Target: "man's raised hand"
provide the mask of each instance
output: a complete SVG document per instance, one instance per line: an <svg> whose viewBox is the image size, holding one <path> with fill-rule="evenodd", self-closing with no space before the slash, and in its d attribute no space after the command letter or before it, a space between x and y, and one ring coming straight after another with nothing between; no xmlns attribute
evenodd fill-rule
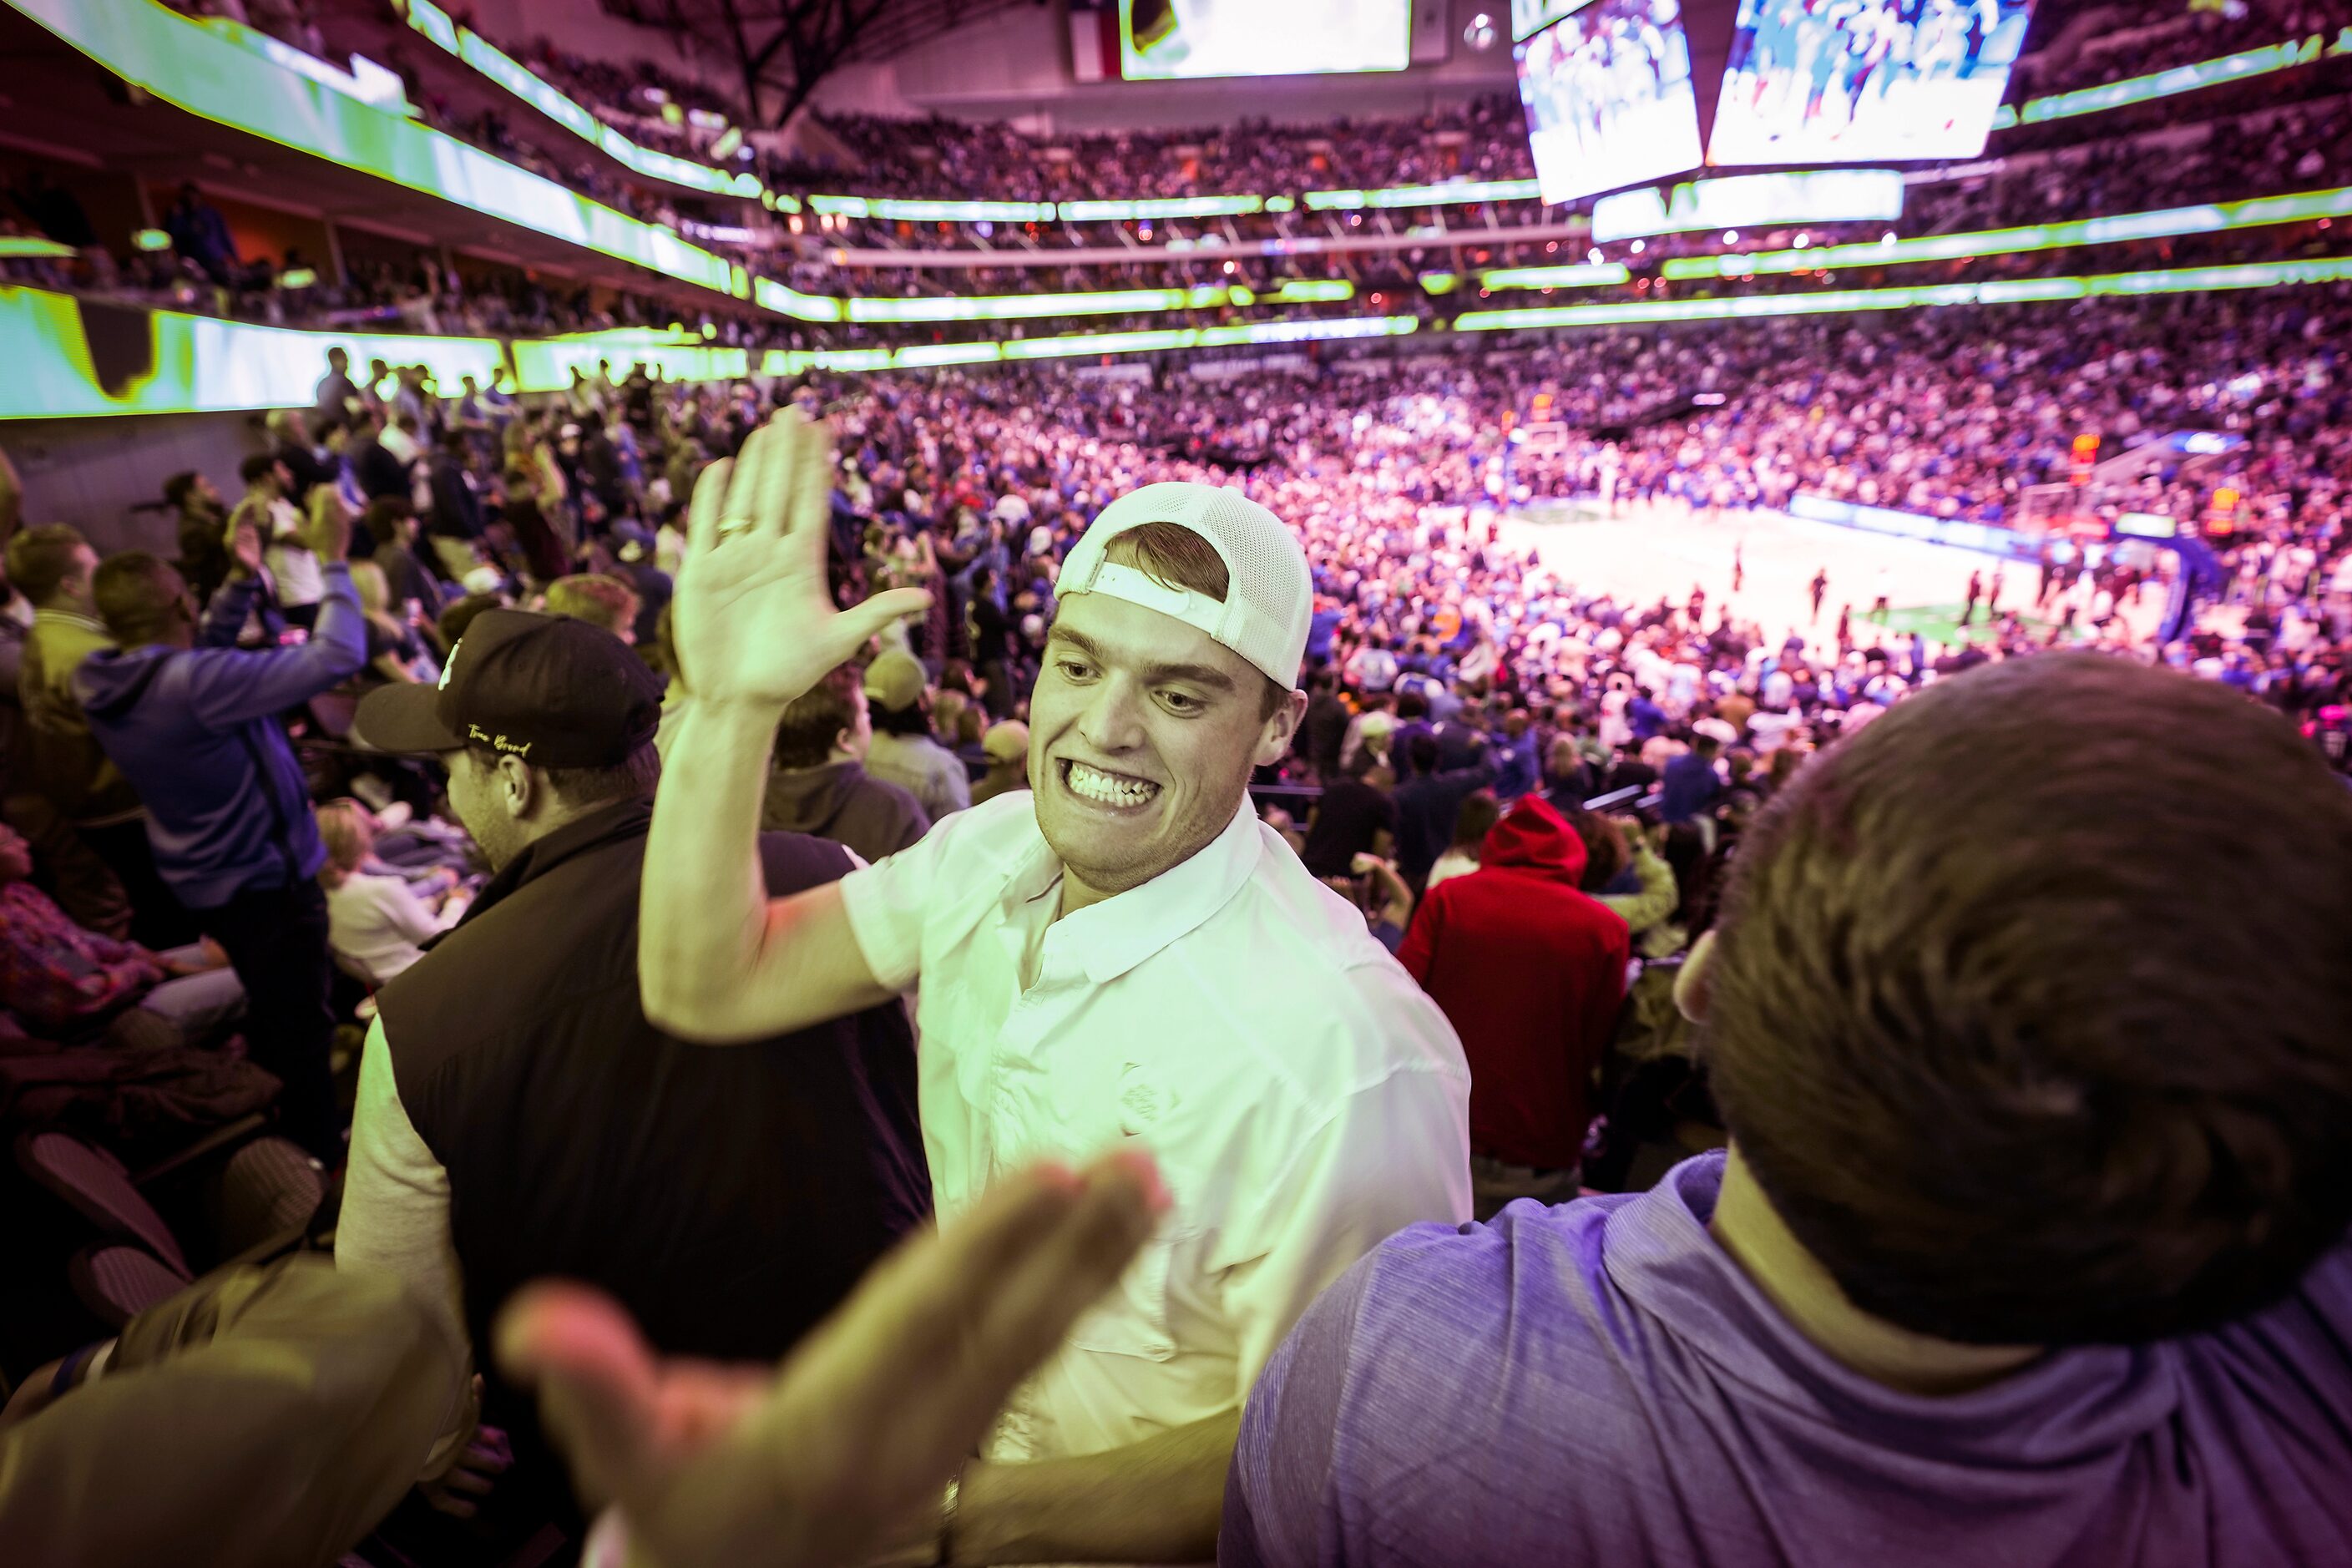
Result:
<svg viewBox="0 0 2352 1568"><path fill-rule="evenodd" d="M690 505L688 553L676 587L675 634L686 687L699 702L737 701L780 708L803 694L896 619L923 611L930 596L919 589L899 589L880 594L846 611L834 606L825 569L832 489L830 440L825 426L789 409L751 436L738 458L711 463L697 483Z"/></svg>

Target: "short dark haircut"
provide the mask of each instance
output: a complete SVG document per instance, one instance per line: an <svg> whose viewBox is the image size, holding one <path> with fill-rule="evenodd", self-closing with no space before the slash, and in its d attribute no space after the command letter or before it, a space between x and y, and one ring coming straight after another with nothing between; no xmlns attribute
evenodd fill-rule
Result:
<svg viewBox="0 0 2352 1568"><path fill-rule="evenodd" d="M55 598L62 583L71 574L76 554L88 544L81 532L68 524L53 523L24 529L8 541L5 553L5 578L37 607L46 606Z"/></svg>
<svg viewBox="0 0 2352 1568"><path fill-rule="evenodd" d="M262 479L273 476L280 460L275 453L256 453L247 457L239 464L239 480L248 487Z"/></svg>
<svg viewBox="0 0 2352 1568"><path fill-rule="evenodd" d="M436 620L436 627L445 644L454 648L475 617L486 610L504 607L507 602L503 595L496 593L471 594L446 606Z"/></svg>
<svg viewBox="0 0 2352 1568"><path fill-rule="evenodd" d="M1502 816L1497 798L1491 789L1477 789L1465 796L1457 809L1451 845L1454 848L1470 850L1475 854L1484 844L1486 836Z"/></svg>
<svg viewBox="0 0 2352 1568"><path fill-rule="evenodd" d="M655 744L649 738L619 764L603 767L549 768L541 771L551 788L568 805L576 807L649 798L656 793L661 772L661 759Z"/></svg>
<svg viewBox="0 0 2352 1568"><path fill-rule="evenodd" d="M115 642L130 645L150 640L150 635L161 628L186 589L183 581L172 564L147 552L134 551L119 553L103 561L93 575L93 597L100 617Z"/></svg>
<svg viewBox="0 0 2352 1568"><path fill-rule="evenodd" d="M1404 692L1396 699L1395 712L1399 720L1408 722L1426 718L1431 710L1425 696L1417 689Z"/></svg>
<svg viewBox="0 0 2352 1568"><path fill-rule="evenodd" d="M775 765L789 770L809 769L824 764L840 733L853 727L856 710L865 705L861 671L846 664L829 672L817 684L786 707L778 725L773 752Z"/></svg>
<svg viewBox="0 0 2352 1568"><path fill-rule="evenodd" d="M163 493L165 502L175 510L184 510L190 495L194 492L201 476L196 470L185 470L170 475L163 482Z"/></svg>
<svg viewBox="0 0 2352 1568"><path fill-rule="evenodd" d="M1132 566L1163 587L1188 589L1223 604L1231 591L1230 571L1213 545L1198 532L1176 523L1155 521L1139 524L1113 537L1103 549L1105 561ZM1290 691L1260 671L1265 684L1260 695L1260 720L1267 720L1289 700Z"/></svg>
<svg viewBox="0 0 2352 1568"><path fill-rule="evenodd" d="M1606 816L1578 806L1561 814L1584 846L1587 864L1579 880L1580 890L1596 894L1608 887L1622 870L1631 856L1621 828Z"/></svg>
<svg viewBox="0 0 2352 1568"><path fill-rule="evenodd" d="M1406 759L1413 773L1427 775L1436 773L1440 752L1438 742L1433 735L1424 731L1416 733L1409 739Z"/></svg>
<svg viewBox="0 0 2352 1568"><path fill-rule="evenodd" d="M398 539L402 523L415 518L414 504L405 497L383 496L370 500L360 521L368 534L380 545L391 544Z"/></svg>
<svg viewBox="0 0 2352 1568"><path fill-rule="evenodd" d="M876 732L901 736L927 736L932 733L931 721L922 703L917 702L898 710L888 709L878 700L868 697L866 701L871 725Z"/></svg>
<svg viewBox="0 0 2352 1568"><path fill-rule="evenodd" d="M1700 1047L1735 1144L1786 1225L1857 1306L1905 1329L1976 1344L2127 1343L2203 1331L2274 1301L2352 1220L2352 795L2286 721L2222 686L2100 655L2050 653L1987 666L1938 683L1814 758L1749 829L1727 894Z"/></svg>

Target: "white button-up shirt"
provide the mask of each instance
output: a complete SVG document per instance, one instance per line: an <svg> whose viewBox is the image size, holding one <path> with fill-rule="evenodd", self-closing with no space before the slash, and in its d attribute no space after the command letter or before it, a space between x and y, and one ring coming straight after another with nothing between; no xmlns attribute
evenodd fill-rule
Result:
<svg viewBox="0 0 2352 1568"><path fill-rule="evenodd" d="M881 983L902 991L919 980L919 1109L940 1220L949 1226L994 1179L1042 1158L1080 1163L1130 1137L1154 1155L1173 1205L1142 1257L1012 1402L986 1449L997 1460L1097 1453L1236 1406L1293 1323L1318 1292L1381 1239L1411 1223L1468 1218L1467 1063L1448 1020L1368 932L1360 913L1313 879L1284 841L1244 806L1215 841L1145 885L1053 921L1063 868L1036 826L1032 795L1024 790L948 818L914 847L843 879L843 899L859 946ZM1024 989L1021 961L1034 945L1036 979Z"/></svg>

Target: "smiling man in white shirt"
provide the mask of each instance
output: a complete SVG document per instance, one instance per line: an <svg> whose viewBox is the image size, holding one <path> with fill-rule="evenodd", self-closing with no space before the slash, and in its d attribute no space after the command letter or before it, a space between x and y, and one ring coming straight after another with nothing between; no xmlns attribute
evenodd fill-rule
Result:
<svg viewBox="0 0 2352 1568"><path fill-rule="evenodd" d="M726 1043L802 1026L919 986L919 1107L940 1222L949 1228L994 1180L1037 1159L1079 1160L1131 1137L1153 1152L1172 1201L1166 1222L1119 1287L1013 1398L976 1461L942 1500L940 1561L1197 1561L1210 1556L1237 1413L1258 1370L1307 1303L1370 1246L1408 1223L1467 1217L1466 1067L1454 1031L1343 902L1319 886L1249 806L1250 772L1286 754L1305 699L1296 689L1311 605L1308 565L1291 531L1238 492L1195 485L1150 485L1106 507L1069 557L1030 720L1030 773L1036 785L950 817L913 847L826 888L769 903L749 877L769 742L781 708L925 595L899 590L837 613L824 592L829 457L823 431L786 416L698 486L677 620L687 678L697 696L665 772L646 865L640 976L647 1014L676 1036Z"/></svg>

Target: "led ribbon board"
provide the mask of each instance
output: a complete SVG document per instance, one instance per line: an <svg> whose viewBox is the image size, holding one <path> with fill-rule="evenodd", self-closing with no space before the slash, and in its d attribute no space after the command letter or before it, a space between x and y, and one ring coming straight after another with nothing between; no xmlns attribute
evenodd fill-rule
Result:
<svg viewBox="0 0 2352 1568"><path fill-rule="evenodd" d="M458 25L432 0L392 0L395 10L404 13L411 27L516 97L638 174L710 194L758 198L765 187L750 173L731 173L638 144L477 34Z"/></svg>
<svg viewBox="0 0 2352 1568"><path fill-rule="evenodd" d="M2309 261L2290 261L2074 277L2000 280L1923 287L1841 290L1466 312L1453 321L1455 331L1488 331L1769 318L1963 305L2067 301L2099 297L2123 297L2336 282L2352 279L2352 257Z"/></svg>
<svg viewBox="0 0 2352 1568"><path fill-rule="evenodd" d="M1668 279L1740 278L1847 267L1951 260L2233 230L2352 215L2352 186L2223 204L2211 204L2022 227L1744 254L1671 258L1661 264L1660 275Z"/></svg>
<svg viewBox="0 0 2352 1568"><path fill-rule="evenodd" d="M2331 39L2316 35L2142 76L2028 100L2021 108L2004 104L1995 113L1991 126L1996 130L2108 110L2311 63L2322 58L2352 54L2352 26L2346 26Z"/></svg>
<svg viewBox="0 0 2352 1568"><path fill-rule="evenodd" d="M593 374L603 360L624 367L641 362L678 382L796 374L811 369L861 372L1120 353L1381 338L1411 334L1421 325L1412 316L1266 321L1208 327L862 349L748 352L702 344L637 328L525 341L300 331L91 302L48 290L0 286L0 360L12 373L0 379L0 419L174 414L310 406L331 348L342 347L355 363L424 364L444 396L454 393L467 374L486 387L507 371L523 394L561 391L576 369Z"/></svg>
<svg viewBox="0 0 2352 1568"><path fill-rule="evenodd" d="M438 132L281 67L150 0L5 0L10 5L112 72L188 113L467 206L522 227L732 297L745 297L751 289L740 268L660 227L640 222ZM782 289L761 303L803 320L838 320L838 303Z"/></svg>

